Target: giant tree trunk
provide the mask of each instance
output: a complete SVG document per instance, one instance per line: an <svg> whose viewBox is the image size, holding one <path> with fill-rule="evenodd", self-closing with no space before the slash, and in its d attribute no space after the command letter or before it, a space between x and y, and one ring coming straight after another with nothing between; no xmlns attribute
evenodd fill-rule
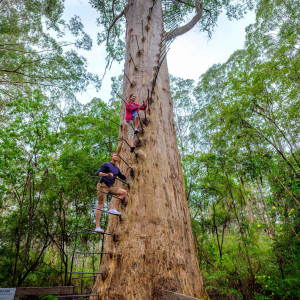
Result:
<svg viewBox="0 0 300 300"><path fill-rule="evenodd" d="M160 69L156 85L150 112L146 111L149 123L145 130L144 134L140 134L141 144L137 145L138 157L131 153L129 148L125 143L118 145L122 148L119 153L134 168L134 175L130 179L129 194L124 204L120 208L123 217L110 216L108 231L116 234L120 237L114 242L112 237L106 235L104 252L112 252L112 257L106 255L101 262L100 271L104 274L98 276L92 293L100 294L100 299L162 299L162 291L167 290L176 291L189 296L203 296L205 292L202 278L200 274L190 220L189 211L186 199L182 169L177 147L173 113L173 107L170 92L167 64L165 59ZM153 4L153 0L134 0L127 8L125 14L127 21L125 71L134 86L124 77L123 99L127 99L131 93L135 94L140 105L147 95L147 88L151 89L153 76L157 63L163 27L161 0L157 1L153 8L150 20L148 20L149 9ZM125 125L120 129L120 137L127 137L127 129ZM146 39L142 42L142 28L141 19L144 22L144 35ZM121 112L121 120L124 121L125 109L123 104ZM125 171L126 166L122 161L119 166L121 171ZM130 53L138 69L134 70L134 65L130 59ZM142 51L139 53L135 35L137 35L139 47ZM147 22L150 29L145 29ZM142 118L145 112L141 112Z"/></svg>

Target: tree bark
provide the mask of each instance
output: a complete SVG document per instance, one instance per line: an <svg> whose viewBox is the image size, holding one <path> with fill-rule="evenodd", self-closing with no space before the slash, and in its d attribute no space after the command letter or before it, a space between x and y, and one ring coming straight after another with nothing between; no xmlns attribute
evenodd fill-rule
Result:
<svg viewBox="0 0 300 300"><path fill-rule="evenodd" d="M107 232L118 235L117 242L110 236L105 236L104 251L113 253L113 257L107 256L103 257L100 268L103 274L98 276L92 292L100 295L100 299L162 299L164 290L179 292L188 296L201 297L205 295L204 285L200 272L196 255L195 243L193 238L180 158L178 151L174 124L173 107L170 91L168 68L165 60L160 69L156 83L151 110L147 113L149 122L145 129L144 134L139 134L141 142L137 147L138 158L133 154L125 143L119 144L120 151L119 155L132 165L135 174L130 178L130 186L126 200L120 207L123 217L110 216ZM147 88L151 90L153 75L158 62L159 46L164 29L162 15L161 0L156 1L153 7L150 19L148 19L149 9L153 4L152 0L132 1L125 10L125 14L127 22L126 43L125 71L133 86L124 75L123 90L123 99L127 99L131 93L135 94L140 105L147 96ZM127 129L125 125L120 130L119 138L123 137L127 140ZM148 30L144 31L145 40L143 41L141 20L148 23ZM125 106L123 102L121 112L121 121L125 119ZM127 166L121 161L119 168L124 171ZM136 71L130 57L130 53L137 67Z"/></svg>

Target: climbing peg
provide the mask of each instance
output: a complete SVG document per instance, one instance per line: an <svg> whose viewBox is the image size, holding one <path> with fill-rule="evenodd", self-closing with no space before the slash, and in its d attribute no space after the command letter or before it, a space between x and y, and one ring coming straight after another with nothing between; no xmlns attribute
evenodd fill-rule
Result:
<svg viewBox="0 0 300 300"><path fill-rule="evenodd" d="M131 58L131 62L132 61L134 65L134 69L137 70L138 69L134 62L133 58L131 54L132 53L129 54Z"/></svg>
<svg viewBox="0 0 300 300"><path fill-rule="evenodd" d="M143 20L141 20L142 26L142 36L143 36L142 41L143 43L146 39L146 37L144 35L143 24Z"/></svg>
<svg viewBox="0 0 300 300"><path fill-rule="evenodd" d="M134 85L130 80L126 73L125 74L125 70L123 70L125 77L127 78L131 85L132 88Z"/></svg>
<svg viewBox="0 0 300 300"><path fill-rule="evenodd" d="M138 48L138 55L142 54L141 53L141 50L140 50L138 41L137 36L136 34L135 36Z"/></svg>

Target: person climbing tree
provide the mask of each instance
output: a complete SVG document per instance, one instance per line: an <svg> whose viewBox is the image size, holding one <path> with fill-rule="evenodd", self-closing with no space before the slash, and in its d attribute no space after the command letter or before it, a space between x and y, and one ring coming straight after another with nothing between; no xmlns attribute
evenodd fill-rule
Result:
<svg viewBox="0 0 300 300"><path fill-rule="evenodd" d="M126 106L126 112L125 119L127 126L128 132L128 136L129 144L131 148L131 152L133 152L135 148L134 145L134 134L136 134L139 132L138 127L138 123L139 119L136 117L139 110L146 110L147 108L148 101L148 97L146 98L146 102L147 103L142 106L141 106L137 103L135 103L136 99L136 95L132 94L129 96L129 100Z"/></svg>
<svg viewBox="0 0 300 300"><path fill-rule="evenodd" d="M95 232L104 232L104 230L100 227L100 223L101 211L104 205L108 193L114 195L118 195L114 203L111 207L108 212L117 215L122 215L116 209L124 198L126 197L127 191L121 188L113 187L115 181L117 176L123 180L125 180L128 175L128 172L131 167L129 165L126 170L125 175L124 176L116 165L119 160L117 153L113 153L111 156L111 161L103 164L100 168L97 173L101 178L97 185L97 194L98 204L95 216L96 218L96 225Z"/></svg>

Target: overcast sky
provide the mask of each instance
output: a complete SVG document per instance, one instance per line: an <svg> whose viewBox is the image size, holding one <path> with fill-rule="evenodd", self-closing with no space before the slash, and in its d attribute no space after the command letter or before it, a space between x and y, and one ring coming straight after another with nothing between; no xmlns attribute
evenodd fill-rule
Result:
<svg viewBox="0 0 300 300"><path fill-rule="evenodd" d="M245 27L255 22L255 15L253 11L248 13L244 19L236 21L229 21L224 14L219 18L218 25L215 30L211 39L209 40L206 33L202 33L194 29L174 41L167 56L169 72L173 75L179 77L193 79L197 82L199 78L208 68L217 63L224 63L235 50L243 48L245 37ZM84 30L89 34L93 41L93 47L91 51L77 50L81 56L87 57L88 65L88 70L102 77L105 69L105 59L106 55L104 47L97 45L97 33L100 29L96 25L97 12L89 5L87 0L66 0L65 5L64 19L69 20L73 15L78 15L84 25ZM103 81L101 90L98 93L93 87L89 87L86 92L77 95L78 100L82 103L87 103L95 97L99 97L103 100L108 100L110 96L111 77L121 75L124 63L118 63L114 62L111 68L107 73Z"/></svg>

